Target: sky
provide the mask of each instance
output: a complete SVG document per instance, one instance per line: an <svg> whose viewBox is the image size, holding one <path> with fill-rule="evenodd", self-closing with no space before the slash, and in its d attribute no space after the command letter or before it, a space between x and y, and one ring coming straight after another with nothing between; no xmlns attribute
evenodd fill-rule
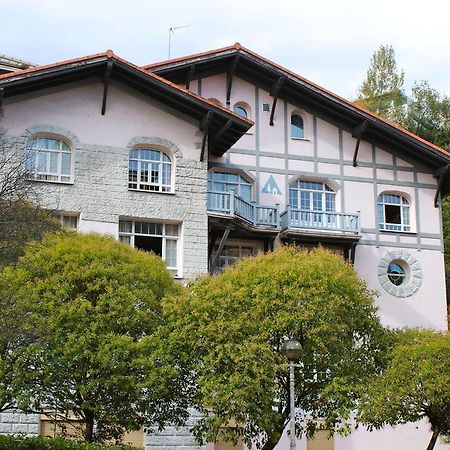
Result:
<svg viewBox="0 0 450 450"><path fill-rule="evenodd" d="M188 26L174 31L171 37L171 56L175 57L230 45L239 42L244 46L318 84L346 98L354 98L369 66L372 53L382 45L392 45L396 53L397 66L405 71L407 90L415 80L428 80L430 85L442 93L450 94L450 3L446 0L269 0L29 0L0 0L0 53L39 64L44 64L112 49L118 55L140 66L168 58L169 27Z"/></svg>

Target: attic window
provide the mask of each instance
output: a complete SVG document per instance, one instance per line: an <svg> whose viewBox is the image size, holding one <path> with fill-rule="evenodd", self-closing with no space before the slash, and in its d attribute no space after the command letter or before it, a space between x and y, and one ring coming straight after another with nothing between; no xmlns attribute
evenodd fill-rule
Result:
<svg viewBox="0 0 450 450"><path fill-rule="evenodd" d="M249 117L248 116L248 113L246 109L244 107L240 106L235 106L233 110L235 113L245 118Z"/></svg>

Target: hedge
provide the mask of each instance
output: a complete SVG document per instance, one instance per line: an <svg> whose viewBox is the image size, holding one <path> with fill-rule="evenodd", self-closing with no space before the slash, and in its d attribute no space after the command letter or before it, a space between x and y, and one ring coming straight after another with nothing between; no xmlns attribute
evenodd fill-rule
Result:
<svg viewBox="0 0 450 450"><path fill-rule="evenodd" d="M119 445L120 446L80 443L59 437L54 438L34 437L23 437L0 435L0 450L138 450L134 447Z"/></svg>

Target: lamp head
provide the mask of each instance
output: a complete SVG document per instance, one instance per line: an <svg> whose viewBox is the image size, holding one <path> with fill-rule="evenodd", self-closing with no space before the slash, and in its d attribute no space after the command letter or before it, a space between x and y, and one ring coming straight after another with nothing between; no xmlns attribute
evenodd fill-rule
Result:
<svg viewBox="0 0 450 450"><path fill-rule="evenodd" d="M301 345L298 341L294 340L287 340L282 344L281 348L281 352L286 356L289 361L297 361L301 358L302 349Z"/></svg>

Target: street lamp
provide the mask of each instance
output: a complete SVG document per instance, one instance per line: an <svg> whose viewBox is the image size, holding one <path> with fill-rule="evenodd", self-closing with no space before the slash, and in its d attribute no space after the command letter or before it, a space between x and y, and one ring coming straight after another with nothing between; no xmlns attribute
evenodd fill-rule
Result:
<svg viewBox="0 0 450 450"><path fill-rule="evenodd" d="M290 382L290 450L296 450L295 420L295 377L294 368L299 365L294 363L299 360L301 356L302 349L301 345L298 341L294 340L286 340L281 347L281 351L287 358L289 362Z"/></svg>

